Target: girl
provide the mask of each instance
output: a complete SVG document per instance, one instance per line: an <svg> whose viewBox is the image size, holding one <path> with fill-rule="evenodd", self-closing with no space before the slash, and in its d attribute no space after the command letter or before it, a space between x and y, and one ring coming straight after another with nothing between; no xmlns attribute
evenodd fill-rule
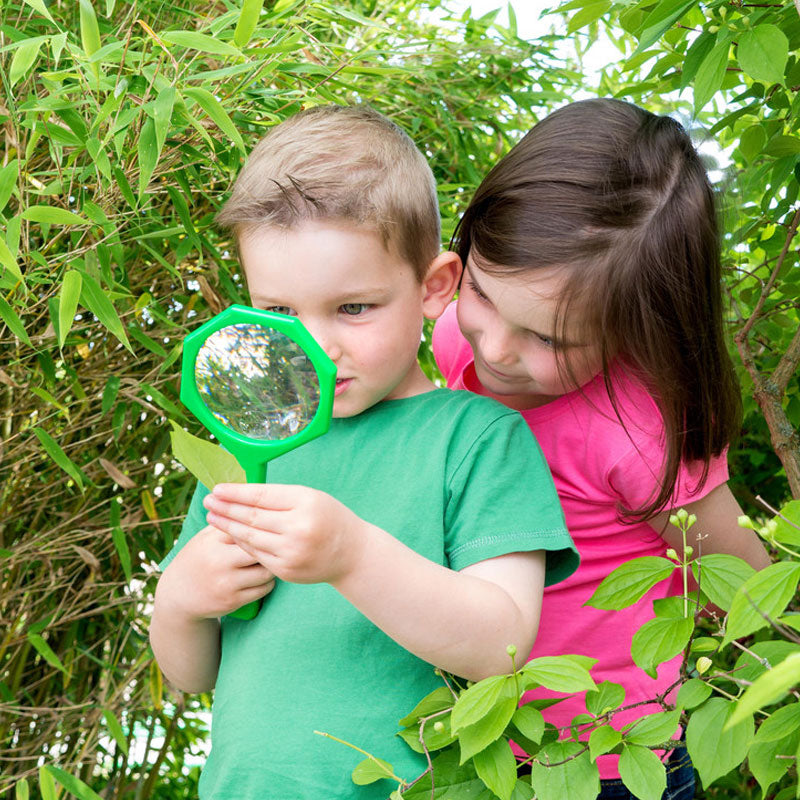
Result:
<svg viewBox="0 0 800 800"><path fill-rule="evenodd" d="M720 251L713 192L697 152L679 123L617 100L587 100L563 107L539 123L487 174L458 225L454 239L465 268L458 301L435 326L433 352L449 386L491 396L522 412L548 459L572 535L581 555L581 566L572 577L546 590L537 640L531 657L579 652L598 659L593 676L625 686L625 707L658 696L676 682L681 656L660 666L654 681L632 662L631 635L653 615L652 600L681 593L678 570L627 610L601 611L584 605L604 577L626 560L682 548L681 533L667 522L672 510L681 507L696 515L694 553L731 552L760 570L770 561L755 533L737 526L741 510L727 487L726 447L740 426L740 395L723 336ZM683 747L673 750L664 799L693 798L693 772ZM616 755L599 758L603 798L632 798L619 779ZM581 698L568 698L545 711L546 720L567 731L573 716L586 711ZM615 714L612 723L617 728L659 708L650 703Z"/></svg>

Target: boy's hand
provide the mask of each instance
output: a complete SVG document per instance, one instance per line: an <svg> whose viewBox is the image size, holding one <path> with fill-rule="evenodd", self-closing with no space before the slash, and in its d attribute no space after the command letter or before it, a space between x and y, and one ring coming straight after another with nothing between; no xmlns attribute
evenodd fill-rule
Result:
<svg viewBox="0 0 800 800"><path fill-rule="evenodd" d="M162 575L157 588L160 601L168 605L172 611L194 620L221 617L271 592L275 583L275 576L242 548L225 532L209 525L194 536L178 553Z"/></svg>
<svg viewBox="0 0 800 800"><path fill-rule="evenodd" d="M368 524L329 494L303 486L272 484L218 484L204 500L208 522L231 536L239 546L279 578L296 583L333 583L348 573L357 562L364 542Z"/></svg>

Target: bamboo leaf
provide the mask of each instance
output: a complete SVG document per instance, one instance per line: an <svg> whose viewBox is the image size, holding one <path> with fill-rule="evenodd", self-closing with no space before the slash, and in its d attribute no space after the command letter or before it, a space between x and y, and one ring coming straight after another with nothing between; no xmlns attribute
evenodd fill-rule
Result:
<svg viewBox="0 0 800 800"><path fill-rule="evenodd" d="M159 34L162 40L171 44L215 55L221 55L242 56L241 51L232 45L211 36L197 32L181 30L177 31L165 31Z"/></svg>
<svg viewBox="0 0 800 800"><path fill-rule="evenodd" d="M80 779L61 769L52 765L47 765L43 768L52 774L54 779L75 797L79 800L103 800L103 798L99 795Z"/></svg>
<svg viewBox="0 0 800 800"><path fill-rule="evenodd" d="M52 774L47 768L47 766L41 766L39 769L39 790L43 800L57 800L57 797L55 785Z"/></svg>
<svg viewBox="0 0 800 800"><path fill-rule="evenodd" d="M24 284L24 278L19 267L15 256L11 251L2 237L0 237L0 264L11 273L14 279L18 280Z"/></svg>
<svg viewBox="0 0 800 800"><path fill-rule="evenodd" d="M234 41L238 47L243 48L248 44L257 26L263 5L263 0L244 0L239 18L234 33Z"/></svg>
<svg viewBox="0 0 800 800"><path fill-rule="evenodd" d="M116 309L100 286L90 275L83 273L80 301L83 306L90 310L111 333L133 354L133 351Z"/></svg>
<svg viewBox="0 0 800 800"><path fill-rule="evenodd" d="M22 322L17 314L14 310L7 302L0 293L0 317L5 323L14 335L29 347L33 347L31 340L30 340Z"/></svg>
<svg viewBox="0 0 800 800"><path fill-rule="evenodd" d="M196 101L217 126L230 138L244 154L246 148L241 135L233 123L220 102L207 90L197 87L190 87L183 90L184 94Z"/></svg>
<svg viewBox="0 0 800 800"><path fill-rule="evenodd" d="M27 208L21 215L23 219L42 224L67 225L87 225L90 223L86 219L68 210L56 207L43 205L35 205Z"/></svg>
<svg viewBox="0 0 800 800"><path fill-rule="evenodd" d="M60 671L65 672L65 668L57 655L39 633L27 632L27 638L30 643L46 662Z"/></svg>
<svg viewBox="0 0 800 800"><path fill-rule="evenodd" d="M101 41L98 23L95 11L93 6L91 0L79 0L81 38L83 50L87 56L90 56L100 49L101 45Z"/></svg>
<svg viewBox="0 0 800 800"><path fill-rule="evenodd" d="M12 195L18 179L20 161L15 158L0 169L0 213L4 210L9 200Z"/></svg>
<svg viewBox="0 0 800 800"><path fill-rule="evenodd" d="M24 0L24 2L51 22L55 24L55 20L54 20L46 6L44 0Z"/></svg>
<svg viewBox="0 0 800 800"><path fill-rule="evenodd" d="M9 84L12 88L20 79L22 79L37 59L42 42L39 38L36 40L24 43L17 48L14 53L9 70Z"/></svg>
<svg viewBox="0 0 800 800"><path fill-rule="evenodd" d="M783 695L800 682L800 652L795 652L773 667L767 670L749 686L738 702L725 727L726 730L747 718L756 711L779 700Z"/></svg>
<svg viewBox="0 0 800 800"><path fill-rule="evenodd" d="M32 429L45 451L59 467L67 473L76 483L83 492L83 480L86 476L81 471L69 458L57 442L45 431L38 427Z"/></svg>
<svg viewBox="0 0 800 800"><path fill-rule="evenodd" d="M203 485L211 491L217 483L237 482L246 483L245 473L234 456L219 446L188 433L175 422L170 420L172 428L171 437L173 454L195 477Z"/></svg>
<svg viewBox="0 0 800 800"><path fill-rule="evenodd" d="M17 781L15 785L15 800L29 800L29 786L27 780L23 778Z"/></svg>
<svg viewBox="0 0 800 800"><path fill-rule="evenodd" d="M171 120L174 104L177 94L175 87L169 86L160 91L153 106L155 131L156 147L157 153L160 154L165 142Z"/></svg>
<svg viewBox="0 0 800 800"><path fill-rule="evenodd" d="M132 572L130 551L124 534L121 528L117 526L112 529L112 539L116 550L127 581L131 582Z"/></svg>
<svg viewBox="0 0 800 800"><path fill-rule="evenodd" d="M128 744L121 725L119 721L111 709L103 709L103 716L109 731L122 752L126 755L128 754Z"/></svg>
<svg viewBox="0 0 800 800"><path fill-rule="evenodd" d="M62 348L73 322L81 292L82 284L81 274L76 270L68 270L63 278L61 291L59 295L59 304L58 317L59 321L58 338L59 347Z"/></svg>
<svg viewBox="0 0 800 800"><path fill-rule="evenodd" d="M148 185L153 172L158 162L159 152L156 136L154 119L148 117L144 123L141 130L138 143L139 167L139 185L138 192L140 203Z"/></svg>

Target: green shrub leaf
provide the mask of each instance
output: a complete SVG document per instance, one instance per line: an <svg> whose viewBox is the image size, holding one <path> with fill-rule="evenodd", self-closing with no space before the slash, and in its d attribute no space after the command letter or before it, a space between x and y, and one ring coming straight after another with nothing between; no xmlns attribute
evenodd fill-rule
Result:
<svg viewBox="0 0 800 800"><path fill-rule="evenodd" d="M675 562L665 558L653 556L647 556L628 561L610 573L600 584L586 604L599 609L616 610L629 606L636 602L655 585L669 576L676 567Z"/></svg>
<svg viewBox="0 0 800 800"><path fill-rule="evenodd" d="M681 686L676 697L676 707L684 709L691 709L706 701L713 691L710 685L704 681L697 678L691 678Z"/></svg>
<svg viewBox="0 0 800 800"><path fill-rule="evenodd" d="M694 104L695 112L700 111L720 88L727 69L730 46L730 42L726 39L717 43L704 59L698 68L694 84Z"/></svg>
<svg viewBox="0 0 800 800"><path fill-rule="evenodd" d="M587 691L586 696L586 707L589 712L596 716L600 716L608 711L618 708L624 702L625 696L625 690L623 686L619 684L605 680L598 685L596 691Z"/></svg>
<svg viewBox="0 0 800 800"><path fill-rule="evenodd" d="M634 795L641 800L660 800L666 788L666 768L659 758L653 751L641 746L626 744L620 756L619 765L620 776L625 787Z"/></svg>
<svg viewBox="0 0 800 800"><path fill-rule="evenodd" d="M631 654L635 663L651 677L656 678L658 665L674 657L685 648L694 629L694 624L692 618L672 618L658 617L647 622L634 634L631 645Z"/></svg>
<svg viewBox="0 0 800 800"><path fill-rule="evenodd" d="M502 800L510 800L517 778L516 761L508 741L504 739L498 739L489 746L475 755L473 761L477 774L487 787L491 790Z"/></svg>
<svg viewBox="0 0 800 800"><path fill-rule="evenodd" d="M713 697L690 715L686 731L686 743L693 764L699 775L704 789L743 762L754 736L754 726L752 717L746 718L732 728L725 728L728 719L735 710L736 705L722 698Z"/></svg>
<svg viewBox="0 0 800 800"><path fill-rule="evenodd" d="M589 742L590 754L592 761L596 761L597 757L608 753L616 747L622 740L622 736L620 732L609 725L602 725L592 731L589 738Z"/></svg>
<svg viewBox="0 0 800 800"><path fill-rule="evenodd" d="M634 723L625 736L626 742L647 747L652 747L660 744L672 738L679 726L681 713L679 709L660 712L642 717Z"/></svg>
<svg viewBox="0 0 800 800"><path fill-rule="evenodd" d="M595 800L600 790L599 774L596 764L592 761L589 753L581 743L567 741L556 741L542 747L532 765L532 785L538 800Z"/></svg>
<svg viewBox="0 0 800 800"><path fill-rule="evenodd" d="M733 640L750 634L768 625L768 621L763 615L775 619L782 613L791 599L795 596L800 576L800 562L778 562L771 565L753 575L740 587L733 599L727 620L723 646Z"/></svg>
<svg viewBox="0 0 800 800"><path fill-rule="evenodd" d="M724 553L714 553L702 556L691 564L693 574L704 594L717 606L725 611L729 610L736 591L742 586L744 582L755 574L755 570L743 560L735 556Z"/></svg>
<svg viewBox="0 0 800 800"><path fill-rule="evenodd" d="M374 757L369 757L360 762L353 770L351 775L353 783L357 785L365 785L370 784L382 779L394 777L394 771L392 765L381 759Z"/></svg>
<svg viewBox="0 0 800 800"><path fill-rule="evenodd" d="M587 669L565 656L546 656L532 659L523 666L520 673L528 687L532 682L554 691L568 692L592 691L598 689Z"/></svg>
<svg viewBox="0 0 800 800"><path fill-rule="evenodd" d="M787 37L778 26L770 24L761 24L741 33L738 38L737 60L742 70L755 80L764 82L769 85L783 82L785 68L789 52L789 43Z"/></svg>

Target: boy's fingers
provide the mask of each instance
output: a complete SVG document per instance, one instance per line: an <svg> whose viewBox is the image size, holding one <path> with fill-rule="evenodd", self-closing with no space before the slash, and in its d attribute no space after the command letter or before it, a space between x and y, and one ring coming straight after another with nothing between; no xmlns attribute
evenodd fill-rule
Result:
<svg viewBox="0 0 800 800"><path fill-rule="evenodd" d="M217 484L209 497L230 502L276 510L287 510L293 508L299 493L309 491L307 487L279 484L253 484L228 483L224 484Z"/></svg>

